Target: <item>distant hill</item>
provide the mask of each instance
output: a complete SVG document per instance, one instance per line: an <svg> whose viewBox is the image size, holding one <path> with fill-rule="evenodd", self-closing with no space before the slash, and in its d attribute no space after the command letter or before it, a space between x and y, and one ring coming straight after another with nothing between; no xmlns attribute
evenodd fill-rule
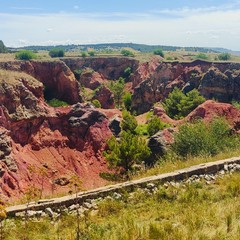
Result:
<svg viewBox="0 0 240 240"><path fill-rule="evenodd" d="M183 50L191 52L202 52L206 53L210 52L219 53L226 52L232 54L240 55L240 51L234 51L227 49L223 48L209 47L211 48L199 47L182 47L176 46L154 45L140 44L132 43L104 43L100 44L92 44L74 45L76 44L68 45L46 46L29 46L18 48L7 48L11 51L15 51L21 49L31 50L35 51L44 50L48 51L52 49L53 47L65 49L63 50L68 51L85 51L89 48L92 48L97 51L106 50L119 50L123 48L131 48L137 51L145 53L148 52L152 52L157 49L161 49L164 51L176 51Z"/></svg>
<svg viewBox="0 0 240 240"><path fill-rule="evenodd" d="M222 48L210 48L213 50L217 52L226 53L235 54L236 55L240 55L240 51L233 51L228 49Z"/></svg>
<svg viewBox="0 0 240 240"><path fill-rule="evenodd" d="M85 51L89 48L93 48L97 51L110 49L115 50L119 50L122 48L131 48L137 51L144 52L152 52L157 49L161 49L164 51L176 51L181 50L199 52L222 52L217 50L217 48L213 48L193 47L183 47L175 46L155 45L137 44L135 43L105 43L101 44L93 44L77 45L71 44L73 45L67 45L47 46L29 46L18 48L8 48L13 51L20 49L24 49L31 50L35 51L44 50L48 51L54 47L61 48L65 49L65 51Z"/></svg>

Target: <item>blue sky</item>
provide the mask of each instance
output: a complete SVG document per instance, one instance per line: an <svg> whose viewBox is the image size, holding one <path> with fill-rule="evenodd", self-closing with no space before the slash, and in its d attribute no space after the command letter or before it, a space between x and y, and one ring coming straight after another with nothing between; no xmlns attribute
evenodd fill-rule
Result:
<svg viewBox="0 0 240 240"><path fill-rule="evenodd" d="M217 47L222 47L229 48L233 50L240 50L240 0L212 0L204 1L200 0L196 1L191 0L170 0L166 1L158 0L114 0L110 1L102 0L64 0L66 1L47 0L36 1L30 0L0 0L0 38L8 46L45 45L70 44L102 43L107 42L133 42L137 43L188 46Z"/></svg>

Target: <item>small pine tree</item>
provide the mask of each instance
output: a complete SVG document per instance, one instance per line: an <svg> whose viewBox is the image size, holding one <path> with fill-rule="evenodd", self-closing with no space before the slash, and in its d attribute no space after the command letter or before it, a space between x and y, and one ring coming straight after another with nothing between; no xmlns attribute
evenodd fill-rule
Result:
<svg viewBox="0 0 240 240"><path fill-rule="evenodd" d="M128 171L133 169L132 168L133 164L140 163L146 160L150 155L150 150L147 145L145 140L136 135L135 135L130 132L122 131L120 135L120 138L119 142L115 137L113 137L108 141L108 149L105 153L105 156L109 162L111 166L117 167L123 167L128 174Z"/></svg>
<svg viewBox="0 0 240 240"><path fill-rule="evenodd" d="M153 116L148 123L147 128L148 134L151 136L158 132L160 130L162 130L165 126L166 125L162 122L161 121L157 116Z"/></svg>
<svg viewBox="0 0 240 240"><path fill-rule="evenodd" d="M123 110L122 116L123 114L123 119L121 124L122 130L126 131L127 132L131 132L129 133L135 134L135 130L138 125L136 120L134 116L129 112L125 110L124 112Z"/></svg>

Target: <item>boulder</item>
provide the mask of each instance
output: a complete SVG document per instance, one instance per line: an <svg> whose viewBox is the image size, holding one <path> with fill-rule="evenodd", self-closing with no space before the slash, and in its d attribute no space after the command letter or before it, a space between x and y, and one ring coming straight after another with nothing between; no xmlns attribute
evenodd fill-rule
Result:
<svg viewBox="0 0 240 240"><path fill-rule="evenodd" d="M176 130L172 128L168 128L163 130L157 132L157 133L150 137L148 143L148 147L151 149L152 155L150 159L150 163L154 162L155 159L159 157L163 156L166 151L174 141L173 135L175 131Z"/></svg>

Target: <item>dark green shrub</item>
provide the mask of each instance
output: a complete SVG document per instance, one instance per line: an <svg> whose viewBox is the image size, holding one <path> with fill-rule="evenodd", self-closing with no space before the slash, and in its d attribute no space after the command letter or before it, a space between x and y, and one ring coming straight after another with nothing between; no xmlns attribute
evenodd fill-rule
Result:
<svg viewBox="0 0 240 240"><path fill-rule="evenodd" d="M93 101L92 99L92 104L97 108L101 108L101 102L100 104L99 100L95 99Z"/></svg>
<svg viewBox="0 0 240 240"><path fill-rule="evenodd" d="M121 52L122 55L125 56L134 57L134 53L129 50L125 49L124 48Z"/></svg>
<svg viewBox="0 0 240 240"><path fill-rule="evenodd" d="M60 57L64 57L65 54L63 49L55 48L54 48L49 51L49 55L53 58Z"/></svg>
<svg viewBox="0 0 240 240"><path fill-rule="evenodd" d="M29 50L22 50L20 51L15 54L15 58L21 60L27 60L36 59L37 57L37 55L31 51Z"/></svg>
<svg viewBox="0 0 240 240"><path fill-rule="evenodd" d="M125 110L124 112L123 110L122 116L123 114L123 119L121 124L122 130L135 134L135 130L137 126L138 125L136 120L134 116L129 112Z"/></svg>
<svg viewBox="0 0 240 240"><path fill-rule="evenodd" d="M202 59L207 60L208 58L208 56L204 53L200 53L196 55L197 60L198 59Z"/></svg>
<svg viewBox="0 0 240 240"><path fill-rule="evenodd" d="M166 125L156 116L153 116L150 120L147 125L147 130L149 135L151 136L158 132L158 131L163 129Z"/></svg>
<svg viewBox="0 0 240 240"><path fill-rule="evenodd" d="M48 101L47 102L49 106L56 107L68 106L68 103L64 101L59 100L59 99L54 98Z"/></svg>
<svg viewBox="0 0 240 240"><path fill-rule="evenodd" d="M184 157L190 156L209 155L214 155L229 148L232 148L237 146L238 141L235 135L231 135L231 130L228 124L224 119L220 118L214 118L209 124L205 124L202 120L200 120L194 123L186 123L179 127L179 131L175 134L174 138L175 140L172 146L173 151L179 156Z"/></svg>
<svg viewBox="0 0 240 240"><path fill-rule="evenodd" d="M163 49L158 49L153 52L155 54L153 55L158 55L164 58L164 54L162 50Z"/></svg>
<svg viewBox="0 0 240 240"><path fill-rule="evenodd" d="M147 145L145 140L136 135L135 135L130 132L122 131L120 135L120 139L118 140L114 137L111 138L108 142L108 149L104 154L106 158L109 162L111 166L124 168L127 173L130 169L131 171L134 164L140 163L143 161L147 160L150 155L150 150Z"/></svg>
<svg viewBox="0 0 240 240"><path fill-rule="evenodd" d="M140 136L148 136L149 135L147 127L149 126L146 124L140 124L136 127L135 132L136 134Z"/></svg>
<svg viewBox="0 0 240 240"><path fill-rule="evenodd" d="M165 99L163 103L164 108L169 116L172 118L179 119L186 116L199 105L205 101L205 98L201 96L197 90L195 89L189 92L185 95L181 90L175 87L171 93L169 94L168 98Z"/></svg>
<svg viewBox="0 0 240 240"><path fill-rule="evenodd" d="M130 111L131 110L132 100L132 94L130 92L126 92L123 97L123 102L125 107L127 111Z"/></svg>
<svg viewBox="0 0 240 240"><path fill-rule="evenodd" d="M95 57L95 52L94 51L90 51L88 52L89 56L93 57L94 55Z"/></svg>
<svg viewBox="0 0 240 240"><path fill-rule="evenodd" d="M82 52L81 55L83 58L87 57L87 53L86 52Z"/></svg>
<svg viewBox="0 0 240 240"><path fill-rule="evenodd" d="M228 53L222 53L218 55L218 59L221 60L226 61L231 59L231 55Z"/></svg>

